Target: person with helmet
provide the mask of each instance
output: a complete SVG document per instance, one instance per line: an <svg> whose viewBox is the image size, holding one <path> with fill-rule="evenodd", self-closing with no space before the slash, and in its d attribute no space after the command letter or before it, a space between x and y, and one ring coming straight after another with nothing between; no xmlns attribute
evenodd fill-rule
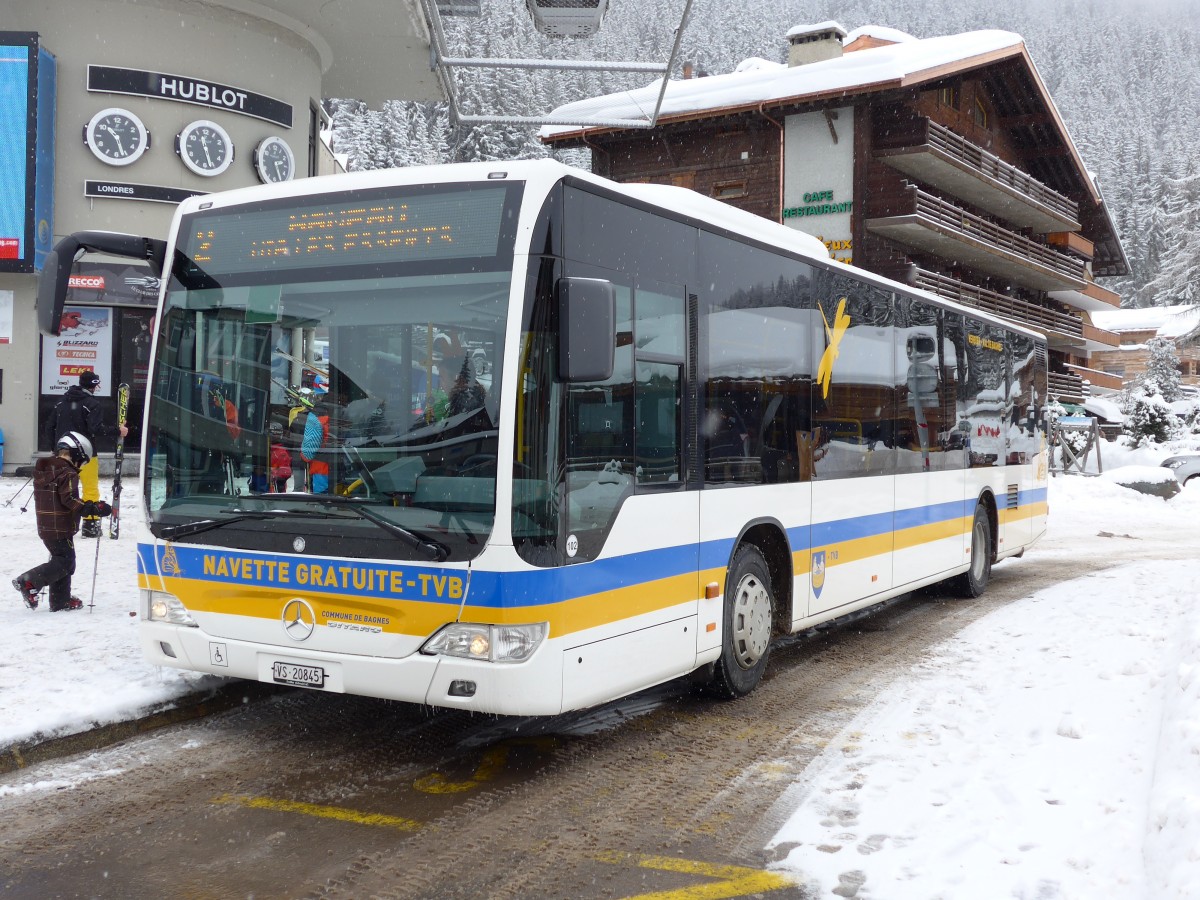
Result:
<svg viewBox="0 0 1200 900"><path fill-rule="evenodd" d="M322 452L331 442L330 422L332 409L328 401L329 382L327 377L318 373L313 383L314 404L307 414L301 441L301 457L307 465L310 492L320 494L330 492L330 467L326 453Z"/></svg>
<svg viewBox="0 0 1200 900"><path fill-rule="evenodd" d="M84 436L94 445L98 438L104 437L127 436L128 430L127 426L111 427L105 422L101 401L93 395L101 382L99 375L90 369L79 374L78 384L70 387L56 406L47 423L51 445L55 447L65 434L73 432ZM83 494L83 500L94 502L100 500L99 483L99 464L97 458L89 452L90 460L79 473ZM82 537L100 537L100 519L88 516L84 521Z"/></svg>
<svg viewBox="0 0 1200 900"><path fill-rule="evenodd" d="M103 501L82 501L78 494L80 469L94 458L93 445L87 436L71 430L58 439L53 456L39 459L35 465L34 494L38 535L51 554L49 561L16 577L12 583L29 609L37 609L40 590L49 585L49 604L51 612L81 609L83 602L71 594L71 578L75 570L76 556L73 540L82 516L89 515L98 518L111 515L111 507Z"/></svg>

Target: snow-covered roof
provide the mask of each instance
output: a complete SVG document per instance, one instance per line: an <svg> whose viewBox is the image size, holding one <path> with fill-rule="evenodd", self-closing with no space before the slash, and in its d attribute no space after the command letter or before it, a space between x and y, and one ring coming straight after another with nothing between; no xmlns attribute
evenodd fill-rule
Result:
<svg viewBox="0 0 1200 900"><path fill-rule="evenodd" d="M763 68L668 83L660 111L660 120L704 112L758 107L759 103L811 99L891 85L897 86L945 75L948 69L956 70L1025 52L1022 36L1002 30L984 30L925 39L911 39L858 51L835 58L792 67ZM662 85L657 81L647 87L568 103L552 112L550 117L568 119L626 120L641 117L654 108ZM578 125L543 125L539 136L546 138L585 131ZM884 38L883 29L870 28L871 35Z"/></svg>
<svg viewBox="0 0 1200 900"><path fill-rule="evenodd" d="M873 25L867 25L856 29L847 34L843 42L846 47L863 37L894 43L899 43L918 40L915 36L902 31L885 26Z"/></svg>
<svg viewBox="0 0 1200 900"><path fill-rule="evenodd" d="M1186 335L1200 327L1200 305L1180 304L1180 305L1095 311L1091 313L1092 322L1097 328L1116 333L1120 333L1155 330L1157 337L1173 339Z"/></svg>

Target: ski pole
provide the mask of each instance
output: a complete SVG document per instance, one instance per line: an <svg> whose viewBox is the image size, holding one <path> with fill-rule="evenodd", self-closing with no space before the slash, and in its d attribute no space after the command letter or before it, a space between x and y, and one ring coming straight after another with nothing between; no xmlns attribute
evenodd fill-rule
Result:
<svg viewBox="0 0 1200 900"><path fill-rule="evenodd" d="M6 507L10 507L16 499L29 485L33 480L32 475L3 505Z"/></svg>
<svg viewBox="0 0 1200 900"><path fill-rule="evenodd" d="M93 568L93 573L91 589L91 595L89 601L89 615L94 607L94 600L97 576L98 572L98 563L99 551L102 535L98 535L95 539L96 548L95 552Z"/></svg>

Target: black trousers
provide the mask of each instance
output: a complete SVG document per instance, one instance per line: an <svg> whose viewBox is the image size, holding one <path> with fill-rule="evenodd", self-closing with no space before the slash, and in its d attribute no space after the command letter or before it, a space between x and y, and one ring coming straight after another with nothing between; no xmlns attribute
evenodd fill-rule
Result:
<svg viewBox="0 0 1200 900"><path fill-rule="evenodd" d="M76 567L76 553L72 538L64 539L43 539L44 544L52 555L49 561L30 570L21 577L32 584L38 590L49 585L49 601L51 610L58 610L67 604L71 597L71 579Z"/></svg>

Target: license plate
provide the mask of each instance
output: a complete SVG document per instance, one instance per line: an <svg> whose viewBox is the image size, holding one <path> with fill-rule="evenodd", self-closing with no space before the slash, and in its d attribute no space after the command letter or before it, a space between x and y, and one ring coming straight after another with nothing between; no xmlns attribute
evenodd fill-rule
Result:
<svg viewBox="0 0 1200 900"><path fill-rule="evenodd" d="M274 682L279 683L307 687L324 687L326 675L322 667L299 665L285 662L275 661L272 665L272 675Z"/></svg>

